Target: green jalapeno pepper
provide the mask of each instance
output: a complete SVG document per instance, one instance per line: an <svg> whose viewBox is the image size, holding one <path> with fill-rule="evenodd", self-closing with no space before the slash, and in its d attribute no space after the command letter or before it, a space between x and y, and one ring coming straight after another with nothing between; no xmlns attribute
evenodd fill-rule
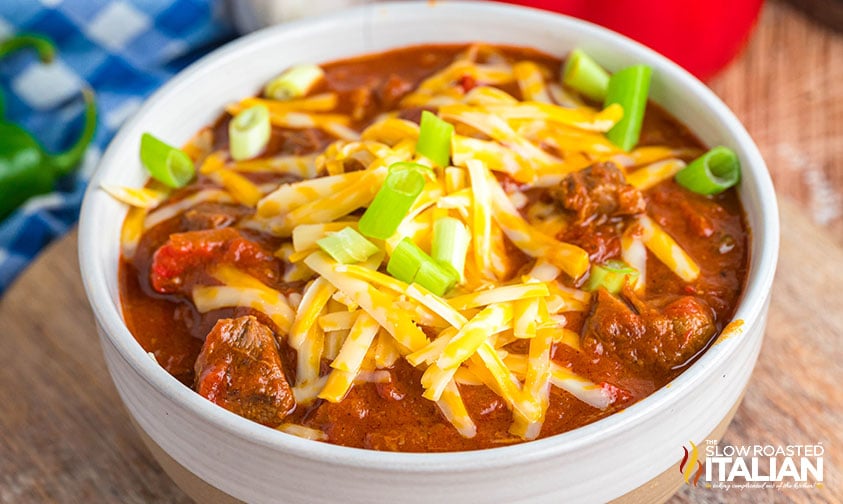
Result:
<svg viewBox="0 0 843 504"><path fill-rule="evenodd" d="M2 91L0 91L0 221L32 196L51 192L59 178L70 173L78 165L93 137L96 125L96 108L91 90L83 90L86 103L85 122L83 132L77 141L66 151L55 154L47 152L35 138L19 126L3 119L4 103ZM53 59L55 51L53 44L46 38L36 35L19 35L0 42L0 59L17 50L30 47L36 50L42 62L48 63Z"/></svg>

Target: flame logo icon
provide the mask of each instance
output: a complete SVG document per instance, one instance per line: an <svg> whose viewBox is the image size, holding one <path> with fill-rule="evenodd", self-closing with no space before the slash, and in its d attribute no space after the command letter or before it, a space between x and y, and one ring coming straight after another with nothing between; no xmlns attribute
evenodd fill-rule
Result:
<svg viewBox="0 0 843 504"><path fill-rule="evenodd" d="M679 471L683 475L685 483L696 487L703 472L703 468L702 463L698 460L699 456L698 446L691 441L689 442L693 449L689 452L687 448L683 446L684 454L682 461L680 462ZM696 464L696 472L694 470Z"/></svg>

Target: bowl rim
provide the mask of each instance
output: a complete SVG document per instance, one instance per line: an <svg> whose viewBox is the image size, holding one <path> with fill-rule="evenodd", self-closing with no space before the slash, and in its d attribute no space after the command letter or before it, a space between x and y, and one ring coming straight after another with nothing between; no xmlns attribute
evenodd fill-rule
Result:
<svg viewBox="0 0 843 504"><path fill-rule="evenodd" d="M210 53L180 72L146 100L140 112L122 126L102 156L84 196L79 225L79 260L85 291L103 334L132 368L159 393L233 436L302 458L325 463L399 473L410 467L417 472L455 472L512 465L573 452L647 420L658 414L735 353L739 338L729 338L712 346L689 368L664 387L622 411L570 431L529 442L481 450L427 453L384 452L311 441L259 425L213 404L186 387L150 359L134 338L123 321L120 307L111 301L106 279L113 274L93 252L99 240L95 223L98 210L95 196L104 173L117 155L117 146L131 139L130 135L143 120L143 110L153 109L169 94L185 91L181 87L192 75L222 64L242 50L296 30L317 30L320 24L365 15L371 9L386 9L392 17L412 17L428 10L429 2L389 2L362 6L315 18L300 20L270 27L240 38ZM574 28L590 39L613 45L627 46L637 60L652 66L674 85L684 88L688 94L713 111L743 152L745 169L750 169L759 194L775 194L769 173L757 147L744 127L723 102L701 82L673 62L629 38L588 22L559 14L526 7L490 2L448 1L434 4L439 13L466 16L479 12L531 21L561 29ZM759 197L760 227L751 230L751 240L763 238L764 246L759 257L750 256L746 284L733 319L756 322L762 318L775 273L779 242L779 225L776 199ZM751 279L753 263L758 265Z"/></svg>

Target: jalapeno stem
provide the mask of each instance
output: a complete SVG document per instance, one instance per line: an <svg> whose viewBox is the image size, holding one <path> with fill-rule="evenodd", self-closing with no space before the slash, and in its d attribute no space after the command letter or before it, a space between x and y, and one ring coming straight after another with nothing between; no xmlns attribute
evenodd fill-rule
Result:
<svg viewBox="0 0 843 504"><path fill-rule="evenodd" d="M31 47L36 51L40 59L44 63L48 63L53 60L55 53L55 48L52 42L47 38L39 35L27 34L21 34L5 40L0 41L0 59L12 53L22 49ZM5 116L5 99L1 89L0 91L0 120Z"/></svg>
<svg viewBox="0 0 843 504"><path fill-rule="evenodd" d="M70 173L83 157L88 146L92 140L96 129L97 115L96 106L93 93L90 89L84 89L83 94L86 103L85 118L85 125L82 133L74 145L64 152L53 155L48 155L47 159L56 176L62 176Z"/></svg>
<svg viewBox="0 0 843 504"><path fill-rule="evenodd" d="M26 48L32 48L37 52L40 59L43 63L48 63L52 61L55 55L55 47L51 40L41 35L29 34L21 34L0 42L0 59L18 50Z"/></svg>

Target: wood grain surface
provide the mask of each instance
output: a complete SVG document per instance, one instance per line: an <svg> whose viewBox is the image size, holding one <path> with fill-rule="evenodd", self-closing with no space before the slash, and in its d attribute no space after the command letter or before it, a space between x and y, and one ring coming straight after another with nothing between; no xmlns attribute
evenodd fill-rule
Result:
<svg viewBox="0 0 843 504"><path fill-rule="evenodd" d="M787 5L773 2L766 5L756 34L741 58L711 85L746 124L768 162L781 198L782 247L765 342L743 404L722 442L733 444L788 444L821 443L826 447L824 489L777 491L754 490L730 491L685 487L672 499L671 503L762 502L842 502L843 490L843 371L843 300L838 287L843 284L843 101L843 37L814 23ZM78 271L74 233L47 250L0 301L0 503L81 502L190 502L154 462L135 433L107 373Z"/></svg>
<svg viewBox="0 0 843 504"><path fill-rule="evenodd" d="M742 121L758 145L771 171L778 195L798 201L812 221L827 229L835 242L843 246L843 34L816 22L788 4L768 0L762 12L759 24L748 46L739 59L709 84ZM830 7L839 0L824 0Z"/></svg>

